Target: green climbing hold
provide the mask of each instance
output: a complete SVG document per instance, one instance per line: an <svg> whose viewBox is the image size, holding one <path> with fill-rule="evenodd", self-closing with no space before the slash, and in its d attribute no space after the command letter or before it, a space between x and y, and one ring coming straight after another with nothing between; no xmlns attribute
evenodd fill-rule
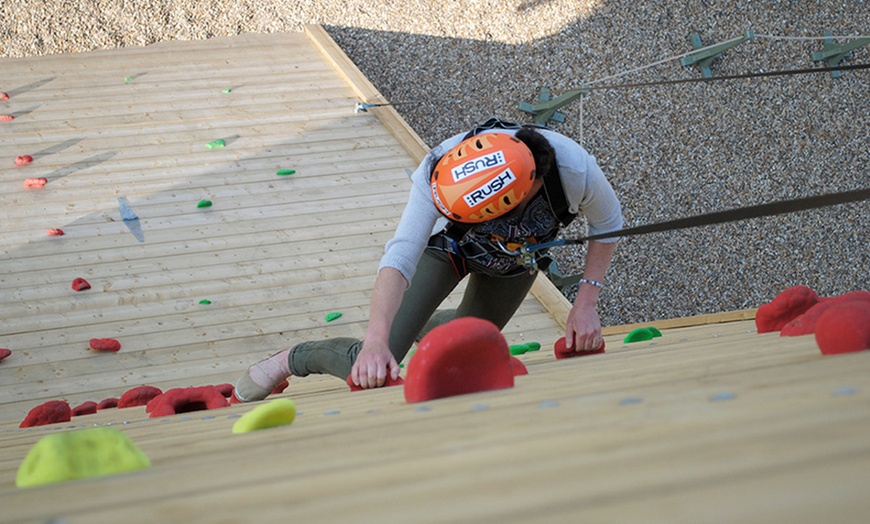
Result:
<svg viewBox="0 0 870 524"><path fill-rule="evenodd" d="M226 144L224 140L222 139L217 139L206 144L206 147L210 149L217 149L224 148Z"/></svg>
<svg viewBox="0 0 870 524"><path fill-rule="evenodd" d="M628 343L651 340L654 338L662 336L661 332L656 327L644 327L632 330L624 339L624 343Z"/></svg>
<svg viewBox="0 0 870 524"><path fill-rule="evenodd" d="M77 479L109 475L146 468L151 466L149 458L123 432L113 428L103 427L97 427L88 429L51 434L43 437L31 448L18 469L15 482L17 487L31 487Z"/></svg>
<svg viewBox="0 0 870 524"><path fill-rule="evenodd" d="M225 94L228 94L232 92L232 89L228 88L221 91Z"/></svg>
<svg viewBox="0 0 870 524"><path fill-rule="evenodd" d="M343 313L337 312L332 312L327 314L325 318L326 322L331 322L341 317Z"/></svg>
<svg viewBox="0 0 870 524"><path fill-rule="evenodd" d="M199 301L199 304L208 305L210 305L212 302L210 300L206 299L203 299Z"/></svg>
<svg viewBox="0 0 870 524"><path fill-rule="evenodd" d="M279 176L287 176L292 175L296 173L296 171L292 169L279 169L276 174Z"/></svg>
<svg viewBox="0 0 870 524"><path fill-rule="evenodd" d="M133 77L128 76L124 78L124 81L128 83L133 81L134 80Z"/></svg>
<svg viewBox="0 0 870 524"><path fill-rule="evenodd" d="M516 345L509 346L510 354L513 356L521 355L526 353L540 350L541 344L537 342L528 342L528 343Z"/></svg>
<svg viewBox="0 0 870 524"><path fill-rule="evenodd" d="M295 420L296 412L296 408L295 404L291 399L285 398L280 398L261 405L246 413L233 424L232 432L236 434L286 425L290 425Z"/></svg>
<svg viewBox="0 0 870 524"><path fill-rule="evenodd" d="M209 200L202 200L197 204L197 208L205 208L210 207L214 204Z"/></svg>

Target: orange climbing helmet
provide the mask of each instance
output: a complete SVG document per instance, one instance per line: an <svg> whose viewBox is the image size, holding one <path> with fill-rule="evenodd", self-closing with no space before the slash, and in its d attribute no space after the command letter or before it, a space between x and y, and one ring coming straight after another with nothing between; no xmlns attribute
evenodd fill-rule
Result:
<svg viewBox="0 0 870 524"><path fill-rule="evenodd" d="M503 133L484 133L465 139L446 153L436 164L430 179L433 199L440 212L453 221L464 223L479 223L499 217L516 207L530 193L535 177L535 162L531 151L523 142L511 135Z"/></svg>

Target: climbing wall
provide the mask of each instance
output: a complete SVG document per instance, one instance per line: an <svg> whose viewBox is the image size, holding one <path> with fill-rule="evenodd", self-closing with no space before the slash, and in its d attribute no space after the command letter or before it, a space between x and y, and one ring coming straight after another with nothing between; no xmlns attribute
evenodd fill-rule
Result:
<svg viewBox="0 0 870 524"><path fill-rule="evenodd" d="M414 142L407 129L390 129L372 113L354 113L359 98L345 77L304 33L217 38L202 42L168 42L140 48L0 61L7 100L0 101L0 114L15 118L0 123L0 347L13 351L0 365L0 420L21 420L31 407L56 398L73 404L116 397L135 386L180 387L226 383L264 356L303 339L363 335L376 266L401 213L409 186L408 173L417 163L402 142ZM513 340L557 338L558 322L531 297L507 331ZM114 339L120 343L120 352L90 350L90 339ZM90 289L73 289L75 279L85 279ZM25 184L28 179L42 179L44 185Z"/></svg>

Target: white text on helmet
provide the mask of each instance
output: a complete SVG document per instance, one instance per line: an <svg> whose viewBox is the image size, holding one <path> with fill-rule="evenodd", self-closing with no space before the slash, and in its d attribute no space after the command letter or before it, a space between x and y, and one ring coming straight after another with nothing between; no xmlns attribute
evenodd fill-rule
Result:
<svg viewBox="0 0 870 524"><path fill-rule="evenodd" d="M487 199L494 194L499 192L507 186L516 181L516 177L509 168L483 186L463 196L464 199L469 207L474 207Z"/></svg>
<svg viewBox="0 0 870 524"><path fill-rule="evenodd" d="M505 164L505 157L503 151L496 151L496 152L472 159L452 169L453 180L457 182L464 178L472 175L481 170Z"/></svg>
<svg viewBox="0 0 870 524"><path fill-rule="evenodd" d="M432 185L432 192L435 203L437 207L441 209L444 214L450 214L450 210L445 206L441 200L437 191L437 184L433 182Z"/></svg>

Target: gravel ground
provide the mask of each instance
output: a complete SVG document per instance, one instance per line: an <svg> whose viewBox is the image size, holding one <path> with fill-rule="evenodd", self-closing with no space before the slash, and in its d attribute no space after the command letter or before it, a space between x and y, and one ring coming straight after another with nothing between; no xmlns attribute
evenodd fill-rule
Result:
<svg viewBox="0 0 870 524"><path fill-rule="evenodd" d="M18 57L145 45L158 41L199 39L248 32L297 32L307 23L320 23L424 140L432 144L491 116L531 123L532 117L516 109L521 101L534 102L542 86L557 94L579 86L699 78L698 69L681 67L676 60L613 79L609 77L691 51L689 34L698 33L705 44L722 42L752 29L757 37L730 50L712 65L714 76L815 67L809 53L823 49L819 40L779 38L870 34L870 1L711 0L667 1L639 0L470 0L458 1L262 0L224 1L204 0L3 0L0 10L0 57ZM863 69L835 79L827 73L618 89L600 89L562 108L567 121L553 128L578 140L597 157L621 198L629 226L736 207L868 186L868 88L870 77ZM608 325L757 307L790 285L804 284L827 296L870 287L870 215L867 202L784 216L624 239L617 251L601 301L602 322ZM556 255L561 270L569 274L582 265L582 248L564 249ZM852 52L847 64L870 62L870 45ZM565 236L582 235L584 225L577 222Z"/></svg>

